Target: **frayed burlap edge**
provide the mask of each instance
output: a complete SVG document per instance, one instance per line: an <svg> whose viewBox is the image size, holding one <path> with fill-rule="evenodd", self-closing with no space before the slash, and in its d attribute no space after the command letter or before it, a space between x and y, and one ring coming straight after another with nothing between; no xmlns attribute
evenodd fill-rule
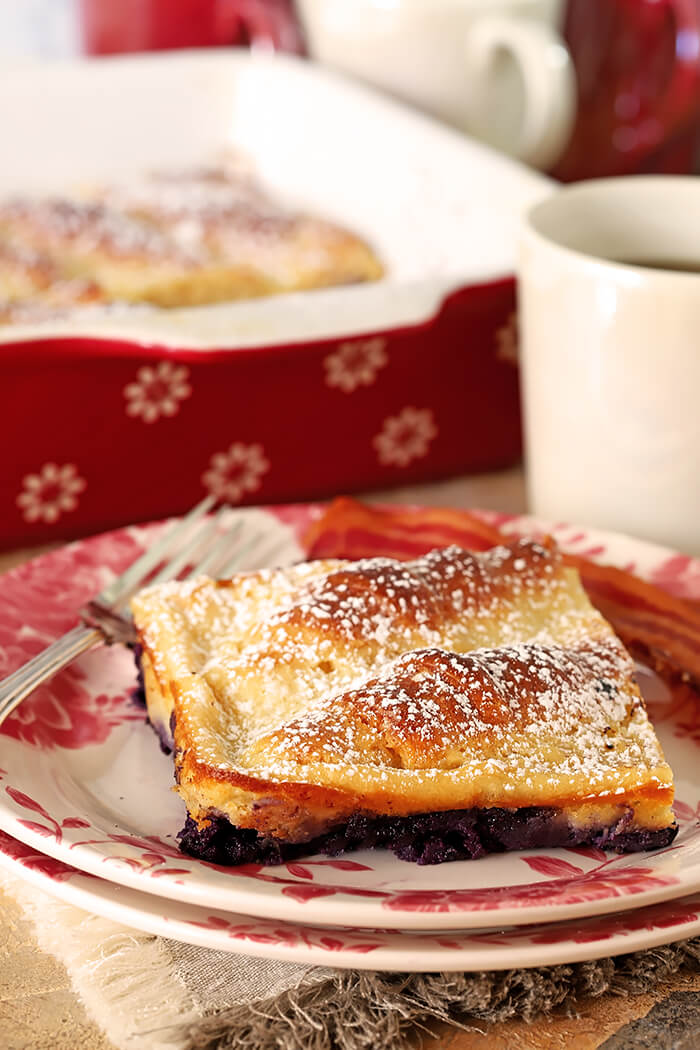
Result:
<svg viewBox="0 0 700 1050"><path fill-rule="evenodd" d="M165 941L90 913L46 894L8 871L0 869L0 886L17 901L25 917L32 923L39 947L54 956L65 966L73 987L83 1003L88 1014L116 1046L133 1050L190 1050L189 1034L201 1014L188 990L178 977Z"/></svg>
<svg viewBox="0 0 700 1050"><path fill-rule="evenodd" d="M700 967L700 937L687 941L612 958L544 968L465 974L390 974L338 971L331 979L311 989L293 989L273 1001L233 1008L194 1025L190 1033L192 1050L350 1050L374 1050L378 1047L402 1048L416 1034L416 1030L432 1021L447 1021L472 1029L480 1022L492 1023L514 1018L531 1019L556 1008L573 1011L578 1000L610 993L637 994L685 967Z"/></svg>

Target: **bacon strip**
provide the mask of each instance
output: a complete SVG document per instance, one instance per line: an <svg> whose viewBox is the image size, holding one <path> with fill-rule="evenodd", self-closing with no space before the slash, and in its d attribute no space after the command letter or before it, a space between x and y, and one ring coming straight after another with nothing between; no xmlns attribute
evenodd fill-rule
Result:
<svg viewBox="0 0 700 1050"><path fill-rule="evenodd" d="M313 524L305 537L307 553L310 558L333 557L353 559L379 555L398 558L413 558L433 548L454 544L474 550L482 550L509 540L509 536L468 511L430 508L380 508L367 506L349 498L341 498L332 503L322 518ZM612 625L618 635L629 648L645 653L656 669L691 680L700 686L700 602L675 597L664 590L621 569L600 565L574 554L565 554L566 563L577 568L591 601Z"/></svg>
<svg viewBox="0 0 700 1050"><path fill-rule="evenodd" d="M383 508L371 507L346 497L340 497L333 502L322 517L311 526L304 539L309 559L335 557L353 559L378 555L403 559L414 558L434 548L454 544L473 550L485 550L503 541L503 535L498 529L470 513L457 510L426 508Z"/></svg>

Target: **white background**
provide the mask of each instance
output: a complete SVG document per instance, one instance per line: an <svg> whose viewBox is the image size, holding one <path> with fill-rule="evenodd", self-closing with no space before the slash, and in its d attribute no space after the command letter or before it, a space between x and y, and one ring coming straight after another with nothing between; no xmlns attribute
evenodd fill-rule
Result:
<svg viewBox="0 0 700 1050"><path fill-rule="evenodd" d="M78 0L0 0L0 63L28 58L64 58L78 53L80 47L78 27Z"/></svg>

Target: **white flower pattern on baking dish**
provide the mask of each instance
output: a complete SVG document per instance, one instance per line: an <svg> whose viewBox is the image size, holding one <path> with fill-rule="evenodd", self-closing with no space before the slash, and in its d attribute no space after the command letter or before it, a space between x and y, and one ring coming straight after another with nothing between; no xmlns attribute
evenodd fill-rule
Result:
<svg viewBox="0 0 700 1050"><path fill-rule="evenodd" d="M183 366L176 366L170 362L164 361L155 366L142 366L137 373L136 380L128 384L123 391L127 403L126 410L128 415L141 418L147 424L153 423L162 417L173 417L178 413L181 402L187 399L192 393L189 383L189 370Z"/></svg>
<svg viewBox="0 0 700 1050"><path fill-rule="evenodd" d="M519 333L517 313L513 310L508 317L505 323L495 332L496 358L517 366L519 362Z"/></svg>
<svg viewBox="0 0 700 1050"><path fill-rule="evenodd" d="M351 393L360 386L371 386L374 382L377 374L388 362L386 351L386 340L382 338L371 339L340 343L336 350L324 359L324 365L326 372L326 384L330 387L335 387L346 393Z"/></svg>
<svg viewBox="0 0 700 1050"><path fill-rule="evenodd" d="M419 459L427 455L430 443L439 433L431 410L407 406L397 415L385 419L381 432L374 437L373 442L379 460L382 464L404 467L414 460Z"/></svg>
<svg viewBox="0 0 700 1050"><path fill-rule="evenodd" d="M63 514L76 510L78 503L78 496L86 487L86 481L78 475L76 466L72 463L61 466L50 462L43 465L37 474L27 474L22 481L22 490L17 497L16 502L21 509L23 518L30 523L38 521L54 524Z"/></svg>
<svg viewBox="0 0 700 1050"><path fill-rule="evenodd" d="M246 493L260 489L263 475L269 470L270 465L260 444L248 445L236 442L232 444L226 452L216 453L210 460L209 468L202 477L202 482L209 492L221 500L230 503L239 503Z"/></svg>

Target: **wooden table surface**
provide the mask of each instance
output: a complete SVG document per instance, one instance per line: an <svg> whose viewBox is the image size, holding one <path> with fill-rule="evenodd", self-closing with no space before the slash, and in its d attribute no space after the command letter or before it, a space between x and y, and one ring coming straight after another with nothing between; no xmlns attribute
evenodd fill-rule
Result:
<svg viewBox="0 0 700 1050"><path fill-rule="evenodd" d="M513 1021L493 1026L480 1025L481 1032L464 1032L453 1027L440 1026L437 1040L426 1040L426 1047L435 1050L634 1050L641 1047L662 1050L697 1050L700 1046L700 973L684 973L661 983L644 995L622 997L611 995L579 1003L577 1017L550 1016L531 1024ZM67 972L57 960L39 950L31 929L15 902L0 892L0 1050L112 1050L112 1045L93 1022L73 990ZM372 496L386 500L452 506L480 506L514 512L522 511L526 502L521 472L511 471L502 474L450 481ZM0 554L0 572L22 562L37 551L20 550ZM676 1020L677 1036L667 1037L669 1018Z"/></svg>

